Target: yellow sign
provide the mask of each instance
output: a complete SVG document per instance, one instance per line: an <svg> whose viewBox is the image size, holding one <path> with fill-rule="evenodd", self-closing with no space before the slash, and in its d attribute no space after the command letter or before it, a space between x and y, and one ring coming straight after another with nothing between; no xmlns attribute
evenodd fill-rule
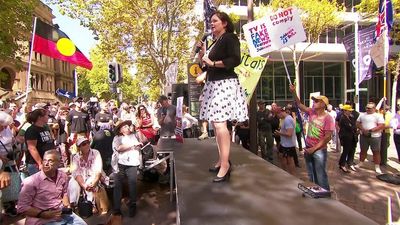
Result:
<svg viewBox="0 0 400 225"><path fill-rule="evenodd" d="M242 87L244 88L247 100L247 103L249 103L260 78L267 61L267 58L258 56L259 57L252 57L247 53L243 51L242 52L241 64L239 66L235 67L235 71L238 75L239 81Z"/></svg>
<svg viewBox="0 0 400 225"><path fill-rule="evenodd" d="M189 74L193 76L193 77L197 77L202 71L200 67L197 63L193 64L189 67Z"/></svg>

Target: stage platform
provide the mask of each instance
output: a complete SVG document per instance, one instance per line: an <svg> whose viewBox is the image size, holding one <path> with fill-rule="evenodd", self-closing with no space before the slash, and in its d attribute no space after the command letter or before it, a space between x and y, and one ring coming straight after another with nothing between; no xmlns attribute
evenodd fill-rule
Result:
<svg viewBox="0 0 400 225"><path fill-rule="evenodd" d="M176 199L178 215L177 225L322 225L335 225L339 224L354 225L376 225L377 223L334 199L315 199L308 197L303 197L297 186L302 181L235 144L231 147L231 160L233 164L233 169L229 182L219 183L213 183L212 180L215 175L207 170L217 160L217 148L215 139L211 139L200 141L196 139L186 139L184 144L174 144L168 148L174 152L176 187Z"/></svg>

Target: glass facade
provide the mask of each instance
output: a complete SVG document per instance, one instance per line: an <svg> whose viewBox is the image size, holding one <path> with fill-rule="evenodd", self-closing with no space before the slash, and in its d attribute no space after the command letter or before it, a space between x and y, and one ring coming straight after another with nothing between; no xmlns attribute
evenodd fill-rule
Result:
<svg viewBox="0 0 400 225"><path fill-rule="evenodd" d="M302 62L299 68L301 80L301 98L308 106L310 93L315 92L319 92L323 95L325 95L329 98L331 103L336 106L344 99L343 92L344 66L344 62ZM288 89L289 83L283 63L278 61L268 61L261 76L257 91L257 98L266 100L268 105L275 101L282 106L293 100L292 96ZM293 83L295 79L295 70L293 62L286 62L291 80Z"/></svg>

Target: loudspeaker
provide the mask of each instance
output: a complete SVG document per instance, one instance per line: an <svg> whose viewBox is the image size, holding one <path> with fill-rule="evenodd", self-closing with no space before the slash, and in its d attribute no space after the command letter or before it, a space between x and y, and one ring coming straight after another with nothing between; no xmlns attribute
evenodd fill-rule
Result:
<svg viewBox="0 0 400 225"><path fill-rule="evenodd" d="M183 102L186 106L189 106L189 101L188 84L172 84L172 97L171 95L172 104L176 106L177 104L177 98L182 96L184 97Z"/></svg>

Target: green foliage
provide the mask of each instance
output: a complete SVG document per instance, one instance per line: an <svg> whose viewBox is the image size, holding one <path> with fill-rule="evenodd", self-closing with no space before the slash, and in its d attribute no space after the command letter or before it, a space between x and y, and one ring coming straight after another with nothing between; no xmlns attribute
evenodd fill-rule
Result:
<svg viewBox="0 0 400 225"><path fill-rule="evenodd" d="M79 0L47 0L50 2L58 4L64 13L70 16L81 20L82 25L86 26L95 32L98 36L100 40L99 50L104 59L111 59L114 57L128 67L134 65L137 69L138 84L140 87L147 86L152 91L162 90L166 82L165 73L170 65L177 59L186 58L190 58L190 51L189 40L194 39L193 34L193 28L192 24L198 23L192 12L194 8L195 1L191 0L93 0L89 1ZM179 70L181 78L187 72L183 70ZM179 67L187 68L186 65L179 65ZM149 83L143 81L157 81Z"/></svg>
<svg viewBox="0 0 400 225"><path fill-rule="evenodd" d="M30 39L30 35L32 30L32 19L33 11L35 7L39 2L35 0L29 1L1 0L0 3L0 47L0 60L15 59L20 60L20 55L28 55L28 47L25 40Z"/></svg>
<svg viewBox="0 0 400 225"><path fill-rule="evenodd" d="M268 7L270 7L275 10L279 8L286 8L292 6L294 6L300 9L303 26L308 36L310 43L315 43L318 39L322 32L324 32L328 29L336 27L341 22L338 16L340 12L344 11L344 7L338 4L336 0L272 0Z"/></svg>
<svg viewBox="0 0 400 225"><path fill-rule="evenodd" d="M108 80L108 60L105 60L100 50L97 46L96 48L92 49L90 53L90 58L93 64L93 69L90 71L83 68L77 68L79 88L79 95L83 96L87 98L94 96L103 99L108 99L115 98L110 91ZM135 99L143 93L136 91L140 89L139 88L138 82L132 78L125 67L123 65L123 83L118 85L122 91L124 100Z"/></svg>

